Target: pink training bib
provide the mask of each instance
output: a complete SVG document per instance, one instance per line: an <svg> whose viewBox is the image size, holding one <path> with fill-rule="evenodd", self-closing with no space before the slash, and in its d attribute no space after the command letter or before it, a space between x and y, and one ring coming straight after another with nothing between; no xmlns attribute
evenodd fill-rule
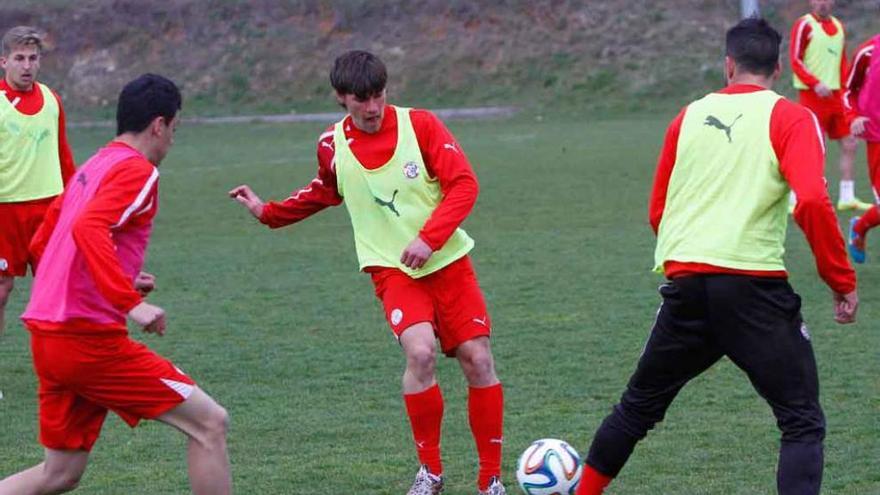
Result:
<svg viewBox="0 0 880 495"><path fill-rule="evenodd" d="M866 130L862 137L865 141L880 142L880 34L873 38L874 45L870 63L866 75L866 79L859 93L858 103L860 115L867 117L870 119L866 126Z"/></svg>

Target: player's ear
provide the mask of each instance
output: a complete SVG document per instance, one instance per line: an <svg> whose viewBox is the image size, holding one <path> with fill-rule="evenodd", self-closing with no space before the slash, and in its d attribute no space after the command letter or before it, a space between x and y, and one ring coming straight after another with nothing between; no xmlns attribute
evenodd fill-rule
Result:
<svg viewBox="0 0 880 495"><path fill-rule="evenodd" d="M165 129L163 128L167 127L167 123L165 122L165 118L161 116L157 116L151 121L150 126L151 134L154 136L161 136Z"/></svg>
<svg viewBox="0 0 880 495"><path fill-rule="evenodd" d="M734 77L736 69L736 64L734 60L729 56L725 56L725 75L728 82Z"/></svg>
<svg viewBox="0 0 880 495"><path fill-rule="evenodd" d="M774 82L778 80L781 74L781 66L780 62L776 61L778 62L775 65L774 71L771 77Z"/></svg>

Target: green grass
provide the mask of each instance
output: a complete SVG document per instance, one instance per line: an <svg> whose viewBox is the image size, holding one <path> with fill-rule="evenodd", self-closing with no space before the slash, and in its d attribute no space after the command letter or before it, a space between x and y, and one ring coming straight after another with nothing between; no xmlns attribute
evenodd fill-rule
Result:
<svg viewBox="0 0 880 495"><path fill-rule="evenodd" d="M166 338L136 336L186 370L231 413L230 451L239 494L402 494L417 466L398 386L403 359L384 322L368 277L358 273L345 209L337 208L290 228L270 232L224 195L230 187L246 181L265 197L281 198L312 178L315 170L314 143L323 125L282 125L181 127L174 150L162 167L162 203L146 268L158 276L159 288L152 300L168 310L170 328ZM660 279L649 271L654 240L646 221L646 206L656 155L670 114L598 121L585 118L523 116L511 121L452 123L481 180L481 198L465 226L478 243L472 255L495 322L493 345L507 400L504 474L512 489L516 457L534 439L549 436L567 439L584 453L596 427L618 398L642 348L659 301L655 291ZM725 360L685 388L662 424L643 441L609 494L774 494L778 435L769 408L757 397L741 372ZM818 280L809 250L798 228L791 228L787 258L793 285L802 295L819 363L828 428L824 494L880 494L877 433L880 393L876 299L880 296L880 251L870 248L868 265L859 268L863 306L858 324L843 328L832 323L830 291ZM109 417L79 494L167 494L187 492L183 436L162 425L150 422L132 432L116 416ZM0 473L5 475L39 461L43 452L36 442L35 386L25 330L15 321L0 345L0 432ZM438 376L447 401L443 444L449 495L472 493L476 459L465 415L466 385L455 362L440 357ZM71 130L80 163L109 136L109 130ZM21 280L8 313L17 316L24 306L29 280ZM858 163L860 197L870 198L862 151ZM829 182L836 186L836 171L829 167Z"/></svg>

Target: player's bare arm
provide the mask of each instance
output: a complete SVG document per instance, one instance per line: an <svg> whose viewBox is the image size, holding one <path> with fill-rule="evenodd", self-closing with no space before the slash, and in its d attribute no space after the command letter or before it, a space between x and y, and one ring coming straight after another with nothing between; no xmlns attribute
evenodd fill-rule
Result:
<svg viewBox="0 0 880 495"><path fill-rule="evenodd" d="M261 218L263 211L264 203L258 195L247 185L240 185L229 191L229 196L233 199L247 208L256 219Z"/></svg>

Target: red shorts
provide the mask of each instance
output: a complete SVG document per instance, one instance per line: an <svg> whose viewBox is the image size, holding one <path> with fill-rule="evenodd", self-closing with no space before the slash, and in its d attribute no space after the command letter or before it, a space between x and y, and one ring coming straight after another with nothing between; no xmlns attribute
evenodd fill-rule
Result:
<svg viewBox="0 0 880 495"><path fill-rule="evenodd" d="M31 344L34 366L38 379L40 441L45 447L58 450L90 450L97 439L108 410L112 410L133 428L142 418L151 419L160 416L186 400L195 386L195 382L172 364L143 345L125 336L71 337L46 336L32 333Z"/></svg>
<svg viewBox="0 0 880 495"><path fill-rule="evenodd" d="M799 92L799 103L812 111L816 117L824 133L826 133L831 140L838 140L846 137L850 135L850 119L848 119L844 108L840 91L834 91L831 97L825 98L821 98L813 90L803 90Z"/></svg>
<svg viewBox="0 0 880 495"><path fill-rule="evenodd" d="M469 257L465 256L440 270L424 277L415 279L396 269L384 269L372 274L376 295L382 301L387 320L397 339L408 328L417 323L430 322L445 354L452 356L459 345L474 338L490 335L491 324L484 299Z"/></svg>
<svg viewBox="0 0 880 495"><path fill-rule="evenodd" d="M33 269L33 263L30 256L29 249L30 242L40 225L46 212L54 197L31 201L10 203L0 203L0 276L11 276L20 277L26 275L28 264Z"/></svg>

